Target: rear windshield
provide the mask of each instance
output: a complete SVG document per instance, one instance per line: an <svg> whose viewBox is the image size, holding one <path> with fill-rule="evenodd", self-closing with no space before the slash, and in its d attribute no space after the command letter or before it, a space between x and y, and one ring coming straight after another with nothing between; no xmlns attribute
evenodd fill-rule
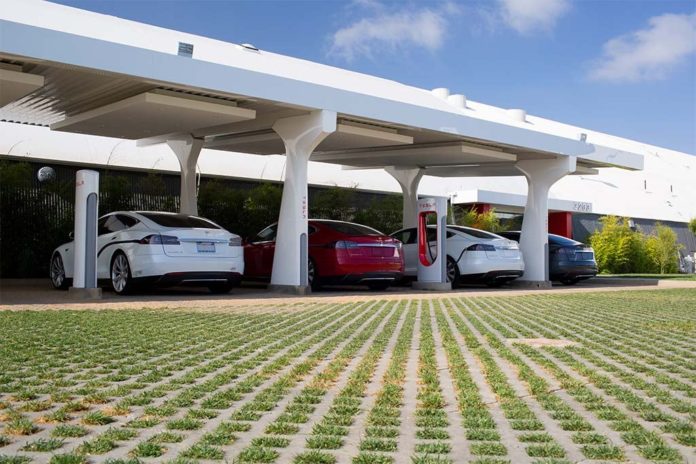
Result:
<svg viewBox="0 0 696 464"><path fill-rule="evenodd" d="M329 227L340 233L353 236L378 235L383 235L382 233L372 228L358 224L343 222L338 222L328 221L324 222L316 221L321 224Z"/></svg>
<svg viewBox="0 0 696 464"><path fill-rule="evenodd" d="M489 239L495 239L500 238L499 236L488 232L477 229L462 226L458 226L448 225L447 227L454 230L465 233L476 238Z"/></svg>
<svg viewBox="0 0 696 464"><path fill-rule="evenodd" d="M562 236L553 234L549 234L549 242L555 245L564 246L573 246L582 245L582 243Z"/></svg>
<svg viewBox="0 0 696 464"><path fill-rule="evenodd" d="M501 232L498 234L506 238L518 241L520 240L520 232Z"/></svg>
<svg viewBox="0 0 696 464"><path fill-rule="evenodd" d="M181 214L169 214L161 213L141 212L139 214L163 227L180 228L197 228L220 229L220 227L209 221L202 218Z"/></svg>

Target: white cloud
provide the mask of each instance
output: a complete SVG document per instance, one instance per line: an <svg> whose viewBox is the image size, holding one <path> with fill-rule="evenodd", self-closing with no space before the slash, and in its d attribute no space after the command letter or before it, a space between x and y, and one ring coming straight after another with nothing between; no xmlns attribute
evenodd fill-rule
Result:
<svg viewBox="0 0 696 464"><path fill-rule="evenodd" d="M674 68L696 53L696 14L664 14L650 19L648 27L631 33L614 38L605 43L603 47L603 55L595 64L589 74L590 79L616 82L653 80L665 78Z"/></svg>
<svg viewBox="0 0 696 464"><path fill-rule="evenodd" d="M501 14L503 21L510 27L522 34L529 34L539 30L547 32L551 30L559 19L570 9L570 4L569 0L498 0Z"/></svg>
<svg viewBox="0 0 696 464"><path fill-rule="evenodd" d="M359 3L368 7L371 12L371 16L363 18L335 32L331 39L330 54L338 56L349 61L361 55L370 57L383 52L392 52L410 47L418 47L433 51L439 49L442 45L448 28L448 15L455 14L458 9L452 4L445 4L440 8L436 9L428 8L387 12L380 4L369 0L363 0Z"/></svg>

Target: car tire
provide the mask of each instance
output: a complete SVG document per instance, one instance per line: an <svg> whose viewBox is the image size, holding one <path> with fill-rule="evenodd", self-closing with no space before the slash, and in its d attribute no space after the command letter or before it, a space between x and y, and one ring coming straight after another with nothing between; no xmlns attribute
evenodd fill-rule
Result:
<svg viewBox="0 0 696 464"><path fill-rule="evenodd" d="M130 268L130 265L126 256L123 252L119 251L112 256L110 271L110 280L112 288L116 294L124 295L132 292L134 285Z"/></svg>
<svg viewBox="0 0 696 464"><path fill-rule="evenodd" d="M208 285L208 288L211 294L226 294L230 292L234 288L234 284L230 282L218 282L220 283L215 283Z"/></svg>
<svg viewBox="0 0 696 464"><path fill-rule="evenodd" d="M446 269L447 275L447 281L452 283L451 284L452 289L458 288L460 285L461 277L459 269L457 264L455 260L451 256L447 256L447 265Z"/></svg>
<svg viewBox="0 0 696 464"><path fill-rule="evenodd" d="M52 257L49 270L50 274L51 283L55 289L63 290L67 290L70 284L69 279L66 278L65 273L65 269L62 257L59 253L54 253L53 257Z"/></svg>
<svg viewBox="0 0 696 464"><path fill-rule="evenodd" d="M367 284L367 285L370 290L377 291L383 291L387 289L390 285L390 282L372 282Z"/></svg>
<svg viewBox="0 0 696 464"><path fill-rule="evenodd" d="M321 287L321 283L317 267L313 259L309 258L308 262L307 271L308 281L309 287L313 290L319 290Z"/></svg>

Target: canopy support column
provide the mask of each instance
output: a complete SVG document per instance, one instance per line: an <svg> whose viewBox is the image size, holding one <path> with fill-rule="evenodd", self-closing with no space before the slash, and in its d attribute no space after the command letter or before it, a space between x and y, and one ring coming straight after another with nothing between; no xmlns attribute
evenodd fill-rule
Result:
<svg viewBox="0 0 696 464"><path fill-rule="evenodd" d="M403 224L403 228L411 228L417 226L417 220L418 198L417 192L420 181L424 174L424 169L416 167L405 167L389 166L384 168L386 172L390 174L397 181L401 187L403 196L403 214L402 218Z"/></svg>
<svg viewBox="0 0 696 464"><path fill-rule="evenodd" d="M272 270L270 289L303 294L310 291L307 272L308 260L308 189L307 172L309 158L316 147L330 134L336 131L336 113L331 111L318 110L306 115L281 119L275 122L273 129L283 140L286 151L286 161L285 176Z"/></svg>
<svg viewBox="0 0 696 464"><path fill-rule="evenodd" d="M520 248L522 252L525 264L524 275L518 280L523 281L528 285L539 287L550 287L548 264L548 196L551 186L565 176L576 170L576 157L568 156L557 158L553 160L526 160L517 162L516 166L526 177L528 185L528 191L520 239Z"/></svg>
<svg viewBox="0 0 696 464"><path fill-rule="evenodd" d="M179 139L167 140L167 144L177 157L179 161L181 172L180 203L180 212L183 214L198 215L197 202L196 167L197 161L203 146L203 139L189 135Z"/></svg>

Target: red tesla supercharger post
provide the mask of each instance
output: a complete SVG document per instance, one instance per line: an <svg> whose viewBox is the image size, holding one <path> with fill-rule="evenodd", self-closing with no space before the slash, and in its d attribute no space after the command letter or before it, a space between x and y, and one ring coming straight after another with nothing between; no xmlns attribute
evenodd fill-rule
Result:
<svg viewBox="0 0 696 464"><path fill-rule="evenodd" d="M447 266L446 252L447 197L430 197L418 200L418 207L417 240L418 248L417 281L413 283L414 288L422 290L451 290L451 283L447 281L446 264ZM435 226L436 234L428 233L428 225Z"/></svg>

